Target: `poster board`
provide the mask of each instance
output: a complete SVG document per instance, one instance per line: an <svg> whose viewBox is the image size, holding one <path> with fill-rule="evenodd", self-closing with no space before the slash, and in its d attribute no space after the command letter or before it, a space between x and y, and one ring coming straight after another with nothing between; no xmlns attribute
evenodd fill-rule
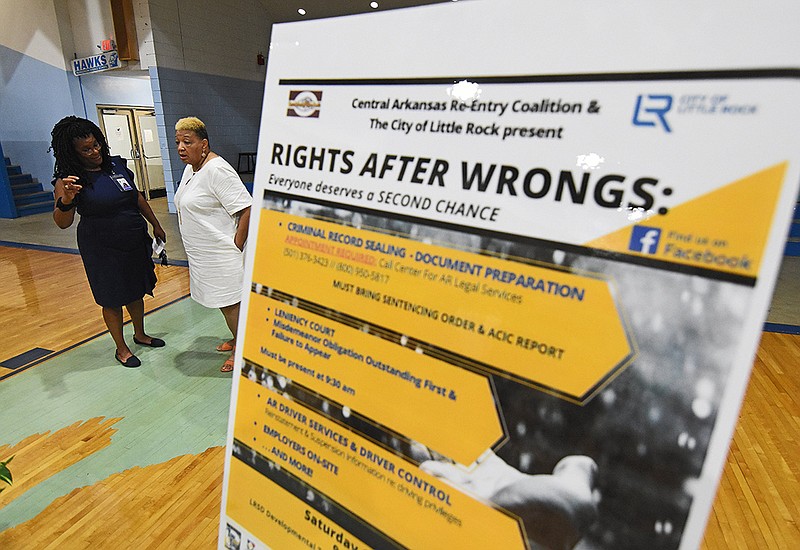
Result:
<svg viewBox="0 0 800 550"><path fill-rule="evenodd" d="M261 128L243 306L226 461L220 547L263 548L693 548L699 545L736 420L770 298L800 180L799 39L789 24L800 9L789 2L759 7L718 2L648 7L626 2L600 6L577 2L473 1L273 27Z"/></svg>

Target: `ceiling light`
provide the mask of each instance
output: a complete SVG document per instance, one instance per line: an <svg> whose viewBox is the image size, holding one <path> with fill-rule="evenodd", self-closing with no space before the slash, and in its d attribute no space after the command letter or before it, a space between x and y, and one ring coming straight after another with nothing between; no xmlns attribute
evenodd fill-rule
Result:
<svg viewBox="0 0 800 550"><path fill-rule="evenodd" d="M374 9L377 9L379 6L378 2L374 1L373 0L370 4L370 7Z"/></svg>
<svg viewBox="0 0 800 550"><path fill-rule="evenodd" d="M306 10L302 8L300 8L296 11L302 16L306 15Z"/></svg>

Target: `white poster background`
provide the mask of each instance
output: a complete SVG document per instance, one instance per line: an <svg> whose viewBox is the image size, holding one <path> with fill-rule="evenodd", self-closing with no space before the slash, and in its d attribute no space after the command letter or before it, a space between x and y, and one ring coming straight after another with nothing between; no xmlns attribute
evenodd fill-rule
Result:
<svg viewBox="0 0 800 550"><path fill-rule="evenodd" d="M478 160L485 148L485 163L509 163L524 169L540 166L577 172L576 157L594 152L629 177L652 176L666 180L693 177L694 186L674 184L675 194L662 202L670 207L788 158L788 185L784 185L731 371L680 548L699 546L734 427L779 264L800 175L800 146L797 69L800 65L800 34L793 23L800 20L800 5L793 1L756 4L743 2L666 3L614 2L472 0L397 11L281 25L273 27L253 196L262 197L271 173L305 179L309 172L270 163L274 142L354 150L356 173L369 153L435 157L450 160L447 188L392 181L364 181L330 172L319 175L326 183L445 197L470 198L460 187L458 162ZM324 91L319 120L287 118L287 92L306 87L281 85L280 80L303 81L367 79L450 79L473 78L481 87L480 101L514 101L534 89L533 97L571 99L586 104L595 99L602 109L598 118L559 116L549 126L564 126L562 142L538 140L495 141L484 136L440 135L370 130L370 118L419 120L434 119L525 125L525 115L507 113L499 118L483 114L378 111L345 107L357 96L447 101L447 85L309 85ZM538 207L535 224L524 214L530 198L472 194L476 201L495 203L506 210L499 223L484 225L489 229L578 244L630 223L624 212L588 206L576 207L551 202L552 209ZM745 117L673 116L670 134L655 126L650 132L630 124L637 95L725 95L737 104L759 106L752 128ZM481 83L481 77L569 74L791 69L795 78L662 81L511 84ZM234 375L228 446L230 450L239 377ZM222 548L230 456L227 452L220 544ZM254 242L249 243L246 270L252 274ZM248 308L250 277L246 277L243 317ZM251 235L255 235L260 213L257 207L252 216ZM237 350L237 375L241 366L241 350ZM313 192L300 194L333 200ZM583 223L563 223L572 216Z"/></svg>

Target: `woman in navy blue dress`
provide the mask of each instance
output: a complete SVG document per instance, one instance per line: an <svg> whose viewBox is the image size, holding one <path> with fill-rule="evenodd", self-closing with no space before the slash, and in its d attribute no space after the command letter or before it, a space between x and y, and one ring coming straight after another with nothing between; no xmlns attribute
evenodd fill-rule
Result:
<svg viewBox="0 0 800 550"><path fill-rule="evenodd" d="M143 346L164 347L164 341L147 335L144 328L144 294L152 294L156 281L152 253L152 241L148 233L146 219L153 227L153 235L165 242L166 236L151 208L133 182L133 174L120 157L111 157L106 140L100 129L91 121L70 115L58 122L53 129L51 146L56 160L54 171L54 195L56 203L53 213L55 223L63 230L73 224L76 210L80 217L77 232L78 246L95 302L102 307L103 318L116 345L114 358L125 367L138 367L141 363L126 344L123 334L123 305L128 310L134 327L134 342Z"/></svg>

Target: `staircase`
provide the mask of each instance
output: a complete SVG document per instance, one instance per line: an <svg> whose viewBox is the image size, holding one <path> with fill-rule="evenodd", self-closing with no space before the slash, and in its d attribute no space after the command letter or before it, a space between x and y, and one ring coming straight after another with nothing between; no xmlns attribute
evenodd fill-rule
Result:
<svg viewBox="0 0 800 550"><path fill-rule="evenodd" d="M792 224L791 226L789 235L784 254L786 256L800 256L800 201L795 206Z"/></svg>
<svg viewBox="0 0 800 550"><path fill-rule="evenodd" d="M11 198L13 205L8 204L3 216L11 218L52 211L53 207L53 191L44 191L40 182L29 174L23 173L20 166L12 164L8 157L4 157L4 166L7 178L0 178L0 180L5 180L11 192Z"/></svg>

